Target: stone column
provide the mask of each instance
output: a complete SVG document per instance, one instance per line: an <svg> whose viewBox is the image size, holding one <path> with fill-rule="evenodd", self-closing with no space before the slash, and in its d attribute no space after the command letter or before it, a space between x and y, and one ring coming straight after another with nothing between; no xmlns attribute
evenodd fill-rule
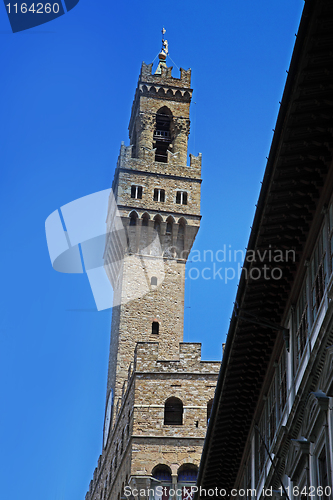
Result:
<svg viewBox="0 0 333 500"><path fill-rule="evenodd" d="M155 124L155 117L151 115L148 115L141 113L138 116L136 124L136 131L137 139L136 143L137 155L138 158L143 158L145 157L143 149L150 150L153 148L153 135Z"/></svg>
<svg viewBox="0 0 333 500"><path fill-rule="evenodd" d="M173 130L172 130L174 137L174 142L173 153L178 153L178 159L180 165L187 165L187 149L188 137L190 129L190 120L183 118L175 118L173 122Z"/></svg>
<svg viewBox="0 0 333 500"><path fill-rule="evenodd" d="M169 498L172 500L177 500L176 489L177 491L177 474L172 474L172 484L171 489L176 493Z"/></svg>

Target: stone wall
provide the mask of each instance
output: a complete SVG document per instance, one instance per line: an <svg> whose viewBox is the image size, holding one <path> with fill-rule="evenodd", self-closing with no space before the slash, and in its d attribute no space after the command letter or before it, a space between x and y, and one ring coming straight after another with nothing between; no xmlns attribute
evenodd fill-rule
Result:
<svg viewBox="0 0 333 500"><path fill-rule="evenodd" d="M201 361L201 343L180 343L177 358L172 361L160 358L163 348L158 342L139 342L135 350L134 365L130 368L121 397L114 403L114 426L110 433L107 445L100 458L86 500L115 500L126 485L145 484L149 487L152 471L159 464L168 465L175 476L179 468L184 464L199 465L203 443L207 427L207 404L213 398L220 365L220 363ZM165 401L172 396L182 400L184 409L182 425L164 425L164 409Z"/></svg>

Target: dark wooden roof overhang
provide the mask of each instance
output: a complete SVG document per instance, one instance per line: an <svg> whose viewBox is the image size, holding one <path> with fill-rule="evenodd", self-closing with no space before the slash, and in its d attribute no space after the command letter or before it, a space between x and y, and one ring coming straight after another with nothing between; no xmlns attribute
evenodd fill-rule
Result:
<svg viewBox="0 0 333 500"><path fill-rule="evenodd" d="M231 321L199 472L198 485L204 488L220 488L231 489L234 485L267 367L278 331L242 320L239 316L248 313L280 325L297 267L322 190L332 163L333 137L333 0L306 0L282 100L248 246L257 256L267 254L262 262L245 262L237 293L236 302L241 311L240 315L233 314ZM280 267L282 275L280 279L264 279L263 272L258 279L245 278L254 266L262 270L265 264L267 274L274 267ZM269 262L269 250L294 250L296 258L281 262Z"/></svg>

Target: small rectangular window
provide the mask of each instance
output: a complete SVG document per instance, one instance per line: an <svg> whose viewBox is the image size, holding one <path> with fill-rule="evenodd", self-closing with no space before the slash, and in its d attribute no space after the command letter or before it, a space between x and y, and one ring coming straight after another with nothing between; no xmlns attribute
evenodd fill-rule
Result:
<svg viewBox="0 0 333 500"><path fill-rule="evenodd" d="M154 201L163 202L165 201L165 190L156 188L155 190L154 188Z"/></svg>
<svg viewBox="0 0 333 500"><path fill-rule="evenodd" d="M142 186L132 185L131 188L131 198L138 199L142 199Z"/></svg>
<svg viewBox="0 0 333 500"><path fill-rule="evenodd" d="M155 321L152 324L152 334L157 335L159 334L159 323Z"/></svg>
<svg viewBox="0 0 333 500"><path fill-rule="evenodd" d="M178 204L182 204L187 205L187 192L183 191L177 191L176 196L176 203Z"/></svg>

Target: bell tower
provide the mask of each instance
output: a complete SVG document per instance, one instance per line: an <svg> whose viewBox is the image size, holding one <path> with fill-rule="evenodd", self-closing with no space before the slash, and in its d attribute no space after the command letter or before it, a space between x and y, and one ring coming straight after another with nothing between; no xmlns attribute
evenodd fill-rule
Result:
<svg viewBox="0 0 333 500"><path fill-rule="evenodd" d="M180 79L171 77L172 67L167 67L165 61L168 49L167 42L163 40L163 47L159 55L159 62L156 72L152 74L152 64L147 65L143 63L134 101L129 127L129 134L132 146L132 154L134 158L145 158L145 151L154 149L156 162L168 163L168 154L170 153L177 158L177 164L182 165L187 165L187 145L190 128L189 111L192 91L190 87L191 79L191 70L180 69L181 74Z"/></svg>
<svg viewBox="0 0 333 500"><path fill-rule="evenodd" d="M87 496L87 500L137 498L135 491L138 487L149 490L163 484L171 494L155 498L179 500L182 496L172 496L172 486L194 484L207 424L207 406L213 397L220 363L204 362L200 359L200 344L183 344L185 268L187 258L200 225L201 156L190 155L190 163L187 167L187 145L190 128L191 70L180 69L180 78L172 77L172 68L167 66L168 44L163 38L157 69L152 73L153 64L143 63L133 103L129 127L130 146L122 144L113 182L107 218L108 237L104 256L105 268L114 290L103 446L103 451ZM154 498L149 492L139 498Z"/></svg>

